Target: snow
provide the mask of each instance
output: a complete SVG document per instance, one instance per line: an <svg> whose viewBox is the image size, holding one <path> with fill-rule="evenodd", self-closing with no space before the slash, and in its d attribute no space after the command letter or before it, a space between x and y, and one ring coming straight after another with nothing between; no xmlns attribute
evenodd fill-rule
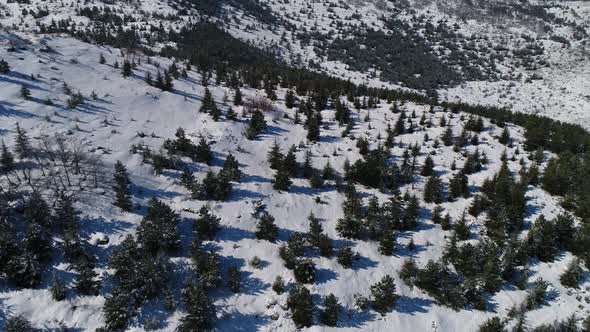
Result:
<svg viewBox="0 0 590 332"><path fill-rule="evenodd" d="M332 188L313 191L305 179L295 179L290 191L280 193L272 189L266 153L276 139L283 150L302 143L312 150L314 167L322 168L328 161L340 172L345 159L356 160L359 156L352 140L340 137L341 130L333 120L332 111L324 111L323 117L329 128L323 130L320 144L306 144L305 130L282 115L294 116L294 110L287 109L280 98L275 114L265 114L270 128L258 140L250 141L244 137L245 120L215 122L207 115L197 112L204 92L200 76L191 70L188 78L174 81L174 92L163 92L146 84L143 79L146 72L156 73L157 69L144 58L132 77L126 79L111 64L124 61L121 50L87 44L65 36L45 36L26 33L13 34L3 31L0 35L0 56L12 66L11 74L0 76L0 138L11 146L16 121L28 131L31 138L65 132L72 141L78 140L102 158L107 169L111 170L116 160L121 160L130 171L134 201L144 206L149 198L158 197L171 205L182 217L179 227L185 249L190 241L191 218L196 217L188 209L195 211L207 202L189 200L187 191L178 182L178 172L169 171L154 177L151 166L142 164L140 156L129 153L130 144L144 143L158 150L165 139L173 137L177 128L183 127L194 141L202 134L214 142L215 159L212 168L218 170L229 152L239 159L244 181L236 184L229 201L208 203L222 220L223 229L214 243L225 267L237 262L244 277L244 292L234 295L220 289L212 295L220 312L217 327L224 331L276 330L287 331L296 330L284 307L287 295L278 296L269 287L279 274L289 283L294 282L292 272L286 269L278 255L278 247L292 232L306 232L308 227L307 217L311 211L321 219L326 232L337 244L350 243L362 258L350 269L344 269L333 259L313 257L318 270L317 281L309 287L316 300L330 293L336 294L347 310L353 308L355 293L368 295L370 285L388 273L394 276L401 299L395 310L384 317L373 312L344 314L336 329L317 325L307 330L420 331L472 331L487 318L497 315L505 316L510 308L524 299L526 292L506 287L491 299L496 312L484 312L469 310L454 311L437 304L421 290L407 287L397 275L403 261L412 256L421 263L440 257L448 234L422 215L417 231L400 233L395 257L382 256L373 242L341 240L335 230L335 222L341 215L342 195ZM55 329L61 326L91 331L105 323L100 309L110 288L107 265L109 252L139 225L142 213L122 213L111 205L112 195L107 174L103 185L104 195L88 192L79 193L78 207L82 214L82 225L92 239L109 238L109 244L96 250L100 260L96 271L104 277L105 285L97 297L81 297L70 294L66 301L58 302L52 300L48 290L49 277L45 277L43 287L35 290L0 289L0 323L12 314L22 313L39 328ZM558 277L572 257L566 253L552 263L536 263L531 268L535 277L540 276L551 282L556 289L558 297L542 308L530 312L528 319L534 325L544 323L576 313L581 315L589 313L590 305L581 299L588 297L587 282L578 290L568 291L559 284ZM375 148L377 132L384 135L387 122L395 123L396 116L389 111L389 105L382 101L378 109L370 110L371 122L362 121L367 111L361 111L353 131L354 136L367 135ZM251 214L253 202L261 199L275 218L280 231L278 244L255 240L254 232L256 220ZM481 134L479 150L486 153L491 162L483 172L470 176L470 183L477 186L499 169L498 161L505 148L492 137L501 134L499 127ZM170 315L164 314L158 302L146 304L130 326L129 331L141 331L149 320L158 320L162 331L173 331L182 316L182 308ZM539 189L531 188L527 194L531 213L526 220L530 224L541 212L550 219L562 211L558 199ZM445 181L451 177L449 168L454 158L460 168L463 159L448 147L432 148L432 139L423 149L419 159L421 164L428 152L435 151L434 160ZM88 99L79 109L67 110L64 105L67 98L61 89L64 81L87 97L93 91L100 97L95 101ZM172 257L176 278L172 281L177 301L181 301L180 290L191 261L183 257ZM441 204L455 219L462 214L471 199ZM71 284L76 273L58 260L53 268ZM507 150L510 157L518 147L522 153L522 128L511 127L516 144ZM209 88L220 106L224 94L231 96L232 90L212 84ZM413 142L423 142L423 132L398 137L406 147ZM415 109L418 119L428 107L407 103L401 107L410 113ZM30 87L33 99L27 101L18 96L21 83ZM359 187L360 193L377 195L382 203L388 196L371 189ZM262 270L247 264L256 255L264 262ZM405 247L412 237L419 250L411 254ZM420 194L423 184L421 179L414 188L409 187L402 190ZM206 165L196 164L196 175L201 178L207 169ZM428 131L431 138L438 137L444 129L434 127ZM167 67L171 60L154 57L152 61ZM452 121L456 136L460 130L459 114ZM19 47L17 51L8 53L9 39ZM477 229L481 221L468 217L473 229ZM392 153L399 158L403 150L397 144ZM264 92L244 89L246 97ZM97 64L100 53L106 57L106 65ZM46 106L43 101L52 97L56 106ZM520 168L517 162L510 162L510 168L515 172ZM45 45L50 46L56 53L41 52ZM304 149L298 149L298 161L303 160ZM435 124L443 113L437 112L434 116ZM278 94L281 99L286 91L279 89ZM326 204L316 204L316 196ZM278 313L277 321L270 317Z"/></svg>

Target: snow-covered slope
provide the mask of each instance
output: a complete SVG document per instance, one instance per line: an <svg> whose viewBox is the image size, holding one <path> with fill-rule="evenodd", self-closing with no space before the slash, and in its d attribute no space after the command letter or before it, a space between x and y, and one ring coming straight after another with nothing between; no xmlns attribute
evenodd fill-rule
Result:
<svg viewBox="0 0 590 332"><path fill-rule="evenodd" d="M360 156L354 140L342 137L332 109L323 111L324 125L320 142L314 144L307 141L304 126L294 124L295 109L285 108L285 90L279 88L275 111L265 114L269 129L257 140L246 140L247 119L242 117L242 106L232 106L233 90L225 86L209 85L214 97L224 111L231 107L238 113L238 120L214 122L208 114L198 113L204 93L201 75L191 70L186 78L175 79L173 92L164 92L146 84L144 78L148 71L155 75L157 62L163 68L171 63L169 59L140 57L141 62L130 77L123 79L120 69L112 67L115 62L123 64L125 51L83 43L67 36L1 33L0 57L9 63L12 72L0 76L0 137L12 148L16 122L27 131L35 144L43 137L64 134L70 144L79 144L91 155L102 160L105 172L98 189L79 191L75 186L68 188L78 196L77 207L82 213L82 227L92 240L108 238L108 244L94 247L99 259L96 270L104 281L99 296L79 296L72 290L65 301L53 301L48 289L51 273L57 273L71 286L77 274L58 258L45 274L39 289L17 290L9 285L0 288L0 328L9 316L23 313L36 327L53 330L62 327L91 331L105 323L101 310L104 298L113 287L107 257L127 234L134 234L145 210L123 213L112 205L111 170L118 159L125 164L131 176L134 202L142 206L153 196L162 199L182 215L179 225L184 250L172 257L173 277L171 283L178 310L167 314L159 299L146 303L132 321L129 330L139 331L156 322L157 329L174 331L183 315L181 288L191 268L188 253L194 212L207 203L220 218L223 228L214 241L208 242L221 257L223 272L230 264L239 264L243 278L243 291L236 295L223 288L212 293L218 312L217 328L221 331L290 331L296 329L285 306L287 294L277 295L270 286L279 274L289 283L294 283L293 273L285 268L278 254L279 245L295 232L307 232L309 212L319 217L328 236L339 246L348 243L360 256L351 269L345 269L332 258L312 256L317 269L316 280L309 288L316 301L330 293L337 295L345 309L336 328L317 325L307 330L420 331L473 331L486 319L498 315L505 318L509 309L523 301L527 292L507 285L488 300L493 310L485 312L471 309L455 311L440 305L419 289L408 287L398 276L402 262L412 256L421 264L441 256L449 234L429 219L434 204L423 204L418 229L398 234L398 242L394 256L380 255L376 242L342 239L335 230L336 220L342 216L343 195L332 186L313 190L307 180L295 178L288 193L273 190L266 153L276 141L285 152L292 145L297 146L297 160L302 163L305 150L311 150L315 168L323 168L328 162L341 174L345 160L356 161ZM203 202L190 199L188 191L179 183L180 172L168 170L156 177L151 165L143 164L140 155L130 153L131 144L144 144L157 151L166 138L173 138L178 127L184 128L193 142L201 135L213 142L214 160L211 169L219 170L229 152L238 158L243 176L226 202ZM572 258L568 252L552 263L533 262L530 267L532 278L542 277L553 285L546 305L527 314L531 326L546 323L575 313L583 316L589 313L587 282L578 289L566 289L559 283L559 276ZM478 149L486 154L490 162L481 172L469 176L469 182L475 189L499 170L501 153L507 151L509 168L516 173L520 168L517 160L532 163L523 151L523 129L510 125L514 146L506 147L497 142L502 130L485 119L486 130L480 134ZM439 137L445 129L435 126L397 137L392 160L398 162L405 149L416 143L424 144L418 159L418 165L430 154L443 181L447 182L456 172L450 169L454 160L461 168L465 158L451 146L434 146L433 138ZM354 308L354 294L369 295L369 286L388 274L394 276L400 298L394 310L383 317L373 311L359 312ZM367 137L373 149L383 140L387 124L394 125L399 115L390 111L391 104L381 101L376 108L352 113L356 121L351 133L357 137ZM562 211L557 198L531 185L527 192L527 228L541 213L551 219ZM257 200L262 200L280 229L278 242L259 241L254 235L257 221L251 213ZM446 113L439 108L431 114L428 106L406 103L400 106L408 115L415 113L414 125L425 112L437 124L444 113L458 136L467 115ZM459 218L473 198L461 199L440 205L455 219ZM64 81L74 92L79 91L86 97L83 105L71 110L66 107L67 95L63 92ZM467 216L473 242L477 240L482 229L482 217ZM357 185L366 205L369 195L377 195L382 203L391 195ZM402 188L402 192L416 193L421 198L425 179L419 176L415 184ZM195 176L201 179L209 168L205 164L190 163ZM263 260L262 269L254 268L247 263L256 255ZM22 85L30 89L31 97L28 101L19 96ZM243 89L245 96L265 95L263 91ZM417 250L411 251L406 247L412 238ZM106 64L98 64L101 53L106 58ZM51 188L42 191L52 198ZM467 151L473 152L476 146L467 146ZM423 141L426 133L432 139ZM53 105L45 104L51 98Z"/></svg>

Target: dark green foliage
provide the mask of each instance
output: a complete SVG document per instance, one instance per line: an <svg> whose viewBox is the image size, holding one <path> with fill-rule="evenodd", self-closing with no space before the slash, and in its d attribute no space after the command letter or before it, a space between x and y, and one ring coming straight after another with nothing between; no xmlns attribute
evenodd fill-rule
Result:
<svg viewBox="0 0 590 332"><path fill-rule="evenodd" d="M337 259L338 263L342 265L345 268L351 268L353 263L354 257L355 256L350 246L342 246L338 251L337 255Z"/></svg>
<svg viewBox="0 0 590 332"><path fill-rule="evenodd" d="M204 163L208 165L210 165L213 158L213 155L210 148L210 144L207 141L203 136L201 136L198 144L195 148L194 153L194 158L193 158L195 161Z"/></svg>
<svg viewBox="0 0 590 332"><path fill-rule="evenodd" d="M239 269L237 265L231 265L228 271L228 286L232 292L237 293L241 292L241 278Z"/></svg>
<svg viewBox="0 0 590 332"><path fill-rule="evenodd" d="M25 159L31 156L32 152L32 148L30 144L30 140L28 136L26 131L20 127L19 123L16 123L15 151L18 156L21 160Z"/></svg>
<svg viewBox="0 0 590 332"><path fill-rule="evenodd" d="M424 189L424 201L428 203L434 203L439 204L443 202L443 189L444 191L442 180L438 176L434 175L430 176L426 182Z"/></svg>
<svg viewBox="0 0 590 332"><path fill-rule="evenodd" d="M209 169L206 174L206 175L201 184L194 184L192 191L192 197L196 199L203 200L215 200L222 201L226 199L231 193L232 189L232 185L228 176L223 176L223 170L218 174Z"/></svg>
<svg viewBox="0 0 590 332"><path fill-rule="evenodd" d="M206 86L205 88L204 95L202 103L199 112L211 114L216 122L219 117L219 110L216 104L210 91Z"/></svg>
<svg viewBox="0 0 590 332"><path fill-rule="evenodd" d="M22 99L29 100L31 97L31 92L29 88L25 85L21 85L20 91L20 95Z"/></svg>
<svg viewBox="0 0 590 332"><path fill-rule="evenodd" d="M271 181L272 184L274 189L280 191L288 191L289 187L292 183L289 170L283 167L281 167L276 172L274 177Z"/></svg>
<svg viewBox="0 0 590 332"><path fill-rule="evenodd" d="M118 160L115 165L114 182L113 190L115 191L115 200L114 205L120 208L124 211L130 211L134 208L131 199L131 194L129 188L130 182L128 174L125 166Z"/></svg>
<svg viewBox="0 0 590 332"><path fill-rule="evenodd" d="M530 256L536 257L543 262L548 262L552 261L558 253L559 247L557 232L554 222L546 219L544 215L540 215L535 222L528 234L526 239L527 247Z"/></svg>
<svg viewBox="0 0 590 332"><path fill-rule="evenodd" d="M346 216L346 214L343 218L339 218L336 225L336 230L340 236L346 238L355 239L360 237L361 233L361 229L362 225L360 220L353 216Z"/></svg>
<svg viewBox="0 0 590 332"><path fill-rule="evenodd" d="M328 326L336 326L338 319L339 313L341 306L337 298L334 294L329 294L324 300L323 304L324 308L320 314L320 319L322 323Z"/></svg>
<svg viewBox="0 0 590 332"><path fill-rule="evenodd" d="M390 275L386 275L378 282L370 287L373 300L373 306L377 312L378 312L383 316L395 306L397 301L399 297L396 293L396 286L393 279Z"/></svg>
<svg viewBox="0 0 590 332"><path fill-rule="evenodd" d="M191 260L195 269L199 276L200 284L207 289L215 288L220 286L222 279L219 260L219 255L212 250L208 251L202 248L200 240L196 239L192 242L190 250L191 252Z"/></svg>
<svg viewBox="0 0 590 332"><path fill-rule="evenodd" d="M273 242L275 241L278 235L278 227L276 226L274 217L267 213L263 213L260 218L255 233L257 239L261 239L266 240Z"/></svg>
<svg viewBox="0 0 590 332"><path fill-rule="evenodd" d="M211 210L208 206L203 206L199 211L199 217L195 221L195 230L198 237L202 240L212 240L220 229L220 218L214 215Z"/></svg>
<svg viewBox="0 0 590 332"><path fill-rule="evenodd" d="M496 316L487 320L481 325L479 327L478 332L507 332L506 325L507 324L498 317Z"/></svg>
<svg viewBox="0 0 590 332"><path fill-rule="evenodd" d="M117 330L126 328L130 319L131 319L134 314L133 303L134 301L132 295L127 290L117 287L112 291L111 295L107 296L103 308L103 313L105 317L106 328L109 330Z"/></svg>
<svg viewBox="0 0 590 332"><path fill-rule="evenodd" d="M208 295L206 290L202 285L188 281L183 291L184 294L186 315L180 319L180 324L177 328L178 332L208 331L213 329L216 315L215 314L216 310L214 305Z"/></svg>
<svg viewBox="0 0 590 332"><path fill-rule="evenodd" d="M504 127L503 131L501 135L498 140L501 144L506 145L511 141L510 131L509 131L508 127Z"/></svg>
<svg viewBox="0 0 590 332"><path fill-rule="evenodd" d="M175 250L179 248L180 242L177 226L178 215L165 203L153 197L148 203L147 212L143 218L137 231L138 241L147 252L154 256L161 250Z"/></svg>
<svg viewBox="0 0 590 332"><path fill-rule="evenodd" d="M4 59L0 59L0 74L6 74L10 72L10 67L8 63Z"/></svg>
<svg viewBox="0 0 590 332"><path fill-rule="evenodd" d="M432 175L433 175L434 162L430 155L428 155L425 160L424 164L421 171L421 175L424 176L428 177Z"/></svg>
<svg viewBox="0 0 590 332"><path fill-rule="evenodd" d="M67 290L65 285L61 279L55 274L54 273L52 280L51 286L50 289L52 297L55 301L61 301L65 299L66 297L66 292Z"/></svg>
<svg viewBox="0 0 590 332"><path fill-rule="evenodd" d="M82 266L78 276L75 283L75 287L79 294L84 295L97 295L100 287L100 281L96 279L98 275L94 271L93 267L86 264Z"/></svg>
<svg viewBox="0 0 590 332"><path fill-rule="evenodd" d="M565 271L560 276L560 281L563 286L570 288L577 288L582 280L583 275L583 271L580 265L580 261L578 258L574 258L568 265Z"/></svg>
<svg viewBox="0 0 590 332"><path fill-rule="evenodd" d="M468 178L464 171L460 171L452 177L449 183L450 199L455 199L461 197L465 197L465 198L469 196L469 187Z"/></svg>
<svg viewBox="0 0 590 332"><path fill-rule="evenodd" d="M6 319L4 330L6 332L34 332L39 330L34 328L28 320L28 319L21 315L15 315L17 316L12 316Z"/></svg>
<svg viewBox="0 0 590 332"><path fill-rule="evenodd" d="M257 138L257 136L261 134L267 127L266 122L264 118L264 114L259 110L254 110L252 114L246 134L246 136L249 140L253 140Z"/></svg>
<svg viewBox="0 0 590 332"><path fill-rule="evenodd" d="M547 290L549 283L541 278L539 278L534 282L532 290L530 289L525 301L528 310L532 310L537 308L545 304L546 302L545 298L547 294Z"/></svg>
<svg viewBox="0 0 590 332"><path fill-rule="evenodd" d="M281 294L285 291L285 285L282 277L278 275L272 285L272 289L278 294L280 295Z"/></svg>
<svg viewBox="0 0 590 332"><path fill-rule="evenodd" d="M313 283L315 279L315 265L311 259L297 259L293 271L294 275L297 282L306 284Z"/></svg>
<svg viewBox="0 0 590 332"><path fill-rule="evenodd" d="M133 72L132 71L132 65L129 61L125 60L123 63L122 71L122 75L123 77L127 77L131 76Z"/></svg>
<svg viewBox="0 0 590 332"><path fill-rule="evenodd" d="M379 242L379 252L383 255L390 256L394 254L395 248L396 240L395 242L395 237L392 233L385 232L384 235L383 233Z"/></svg>
<svg viewBox="0 0 590 332"><path fill-rule="evenodd" d="M14 170L15 168L14 156L4 143L4 141L2 141L2 150L0 156L0 174L6 174Z"/></svg>
<svg viewBox="0 0 590 332"><path fill-rule="evenodd" d="M309 327L313 324L313 315L314 307L311 295L309 291L303 284L298 284L291 289L287 302L287 307L291 310L292 316L293 321L298 328Z"/></svg>

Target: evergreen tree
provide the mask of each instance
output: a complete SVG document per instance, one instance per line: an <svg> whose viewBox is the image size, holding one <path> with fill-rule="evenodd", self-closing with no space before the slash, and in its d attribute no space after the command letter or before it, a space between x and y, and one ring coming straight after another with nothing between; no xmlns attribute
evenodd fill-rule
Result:
<svg viewBox="0 0 590 332"><path fill-rule="evenodd" d="M295 96L292 90L288 90L286 93L285 98L285 106L290 109L294 107L295 105Z"/></svg>
<svg viewBox="0 0 590 332"><path fill-rule="evenodd" d="M63 301L66 297L66 288L64 284L60 278L55 274L54 273L52 280L51 288L50 289L52 297L55 301Z"/></svg>
<svg viewBox="0 0 590 332"><path fill-rule="evenodd" d="M441 140L445 146L449 146L453 145L453 132L451 127L447 127L442 137L441 136Z"/></svg>
<svg viewBox="0 0 590 332"><path fill-rule="evenodd" d="M463 213L462 217L459 221L454 227L454 231L456 236L459 241L464 241L469 239L470 235L470 231L469 227L466 222L465 213Z"/></svg>
<svg viewBox="0 0 590 332"><path fill-rule="evenodd" d="M526 241L530 255L535 257L544 262L548 262L553 261L558 252L559 247L557 241L558 239L555 224L551 221L547 220L544 215L540 215L535 222L527 235Z"/></svg>
<svg viewBox="0 0 590 332"><path fill-rule="evenodd" d="M125 329L133 315L133 298L130 292L120 287L116 287L109 296L106 297L103 309L103 313L105 317L106 328L110 331Z"/></svg>
<svg viewBox="0 0 590 332"><path fill-rule="evenodd" d="M253 140L267 128L266 122L264 118L264 114L259 110L255 110L252 114L246 134L247 139Z"/></svg>
<svg viewBox="0 0 590 332"><path fill-rule="evenodd" d="M208 206L202 206L199 211L199 218L196 219L195 224L195 230L199 238L203 240L212 240L220 229L220 218L213 214Z"/></svg>
<svg viewBox="0 0 590 332"><path fill-rule="evenodd" d="M180 324L177 328L177 332L187 332L208 331L213 329L216 310L213 303L210 299L205 288L199 284L195 284L189 281L184 289L185 305L187 314L180 319Z"/></svg>
<svg viewBox="0 0 590 332"><path fill-rule="evenodd" d="M243 100L242 99L242 94L240 89L238 88L235 89L235 90L233 102L235 106L239 106L242 105Z"/></svg>
<svg viewBox="0 0 590 332"><path fill-rule="evenodd" d="M583 275L583 271L581 267L579 258L574 258L568 265L563 273L560 277L560 281L563 286L570 288L577 288L582 280Z"/></svg>
<svg viewBox="0 0 590 332"><path fill-rule="evenodd" d="M282 165L283 161L283 157L284 157L280 147L277 141L275 140L273 145L269 151L267 157L267 159L270 165L270 168L275 170L279 169Z"/></svg>
<svg viewBox="0 0 590 332"><path fill-rule="evenodd" d="M354 258L354 254L350 246L344 245L339 250L337 256L337 260L339 264L346 268L351 268L353 263Z"/></svg>
<svg viewBox="0 0 590 332"><path fill-rule="evenodd" d="M319 114L311 114L307 122L307 139L312 142L318 142L320 139L320 124L321 120L320 119Z"/></svg>
<svg viewBox="0 0 590 332"><path fill-rule="evenodd" d="M314 282L315 278L315 265L311 259L296 259L295 262L293 271L295 279L297 282L309 284Z"/></svg>
<svg viewBox="0 0 590 332"><path fill-rule="evenodd" d="M161 250L175 250L179 248L180 244L179 235L177 229L177 224L178 216L175 211L163 202L153 197L148 203L147 212L143 218L137 231L138 241L147 252L154 256Z"/></svg>
<svg viewBox="0 0 590 332"><path fill-rule="evenodd" d="M131 200L131 194L129 188L130 182L128 174L125 166L118 160L115 165L114 184L113 188L115 192L115 200L114 205L128 212L133 210L133 204Z"/></svg>
<svg viewBox="0 0 590 332"><path fill-rule="evenodd" d="M281 294L285 291L285 284L282 277L281 276L277 276L275 279L275 280L272 285L272 289L278 294L280 295Z"/></svg>
<svg viewBox="0 0 590 332"><path fill-rule="evenodd" d="M299 284L291 289L287 302L287 306L291 311L293 320L297 328L309 327L313 325L313 313L314 309L311 295L308 289L303 285Z"/></svg>
<svg viewBox="0 0 590 332"><path fill-rule="evenodd" d="M20 91L20 95L22 99L29 100L31 97L31 92L29 88L25 85L21 85Z"/></svg>
<svg viewBox="0 0 590 332"><path fill-rule="evenodd" d="M510 142L511 138L510 132L508 128L509 127L504 127L503 131L501 135L498 140L500 144L506 145Z"/></svg>
<svg viewBox="0 0 590 332"><path fill-rule="evenodd" d="M307 237L310 244L314 246L319 247L320 244L322 239L323 228L320 222L320 220L311 212L308 218L309 222L309 231Z"/></svg>
<svg viewBox="0 0 590 332"><path fill-rule="evenodd" d="M22 315L15 315L17 316L12 316L6 319L4 330L6 332L35 332L39 330L33 328L32 324Z"/></svg>
<svg viewBox="0 0 590 332"><path fill-rule="evenodd" d="M241 178L241 172L239 168L239 163L237 159L230 153L227 157L225 161L222 169L220 172L220 176L225 178L230 181L235 181L239 182Z"/></svg>
<svg viewBox="0 0 590 332"><path fill-rule="evenodd" d="M479 326L478 331L479 332L507 332L506 325L507 324L498 317L496 316L487 320L481 325Z"/></svg>
<svg viewBox="0 0 590 332"><path fill-rule="evenodd" d="M100 286L100 281L96 280L97 275L92 266L88 264L84 264L81 268L77 279L75 285L75 287L79 294L83 295L92 296L98 295L98 293Z"/></svg>
<svg viewBox="0 0 590 332"><path fill-rule="evenodd" d="M56 224L59 225L62 231L62 234L78 234L80 229L79 220L79 212L75 209L74 204L73 198L63 192L61 192L58 197L58 198L54 212L54 219Z"/></svg>
<svg viewBox="0 0 590 332"><path fill-rule="evenodd" d="M30 157L32 153L32 149L31 147L29 138L26 131L20 127L19 122L16 125L15 151L18 156L21 160Z"/></svg>
<svg viewBox="0 0 590 332"><path fill-rule="evenodd" d="M203 99L199 112L212 114L218 111L217 105L216 104L210 91L206 86L205 88L204 95Z"/></svg>
<svg viewBox="0 0 590 332"><path fill-rule="evenodd" d="M379 242L379 251L382 255L391 256L395 250L395 237L391 234L387 232L385 232L381 237L380 241Z"/></svg>
<svg viewBox="0 0 590 332"><path fill-rule="evenodd" d="M283 159L282 163L282 167L289 172L290 176L294 176L296 175L298 166L295 153L296 153L296 149L295 145L292 145Z"/></svg>
<svg viewBox="0 0 590 332"><path fill-rule="evenodd" d="M396 293L396 286L393 279L390 275L386 275L377 283L372 285L370 288L373 299L373 305L376 311L380 313L383 316L396 305L396 303L399 297Z"/></svg>
<svg viewBox="0 0 590 332"><path fill-rule="evenodd" d="M213 155L210 148L210 144L207 141L203 136L201 136L198 144L195 149L194 154L193 160L197 162L206 163L204 164L210 165L213 159Z"/></svg>
<svg viewBox="0 0 590 332"><path fill-rule="evenodd" d="M241 292L241 279L240 272L238 266L234 264L234 265L230 266L229 270L228 271L228 286L232 292L237 293Z"/></svg>
<svg viewBox="0 0 590 332"><path fill-rule="evenodd" d="M9 64L3 59L0 59L0 74L6 74L10 72L10 68Z"/></svg>
<svg viewBox="0 0 590 332"><path fill-rule="evenodd" d="M468 197L469 193L469 189L468 178L464 171L460 171L450 180L449 187L450 195L449 199L455 199L461 197Z"/></svg>
<svg viewBox="0 0 590 332"><path fill-rule="evenodd" d="M122 71L122 76L126 78L132 75L132 66L130 62L126 60L125 60L123 64Z"/></svg>
<svg viewBox="0 0 590 332"><path fill-rule="evenodd" d="M441 180L438 176L434 175L429 177L425 185L424 190L424 201L428 203L434 203L439 204L443 202L443 185Z"/></svg>
<svg viewBox="0 0 590 332"><path fill-rule="evenodd" d="M433 175L434 163L434 162L431 156L429 155L428 155L425 160L424 164L421 171L421 175L424 176L428 177L432 175Z"/></svg>
<svg viewBox="0 0 590 332"><path fill-rule="evenodd" d="M292 183L289 172L286 168L282 167L276 171L274 178L271 181L274 189L280 191L288 191L289 187Z"/></svg>
<svg viewBox="0 0 590 332"><path fill-rule="evenodd" d="M180 182L181 182L183 186L189 190L193 190L195 185L195 179L193 175L193 174L188 167L184 167L180 178Z"/></svg>
<svg viewBox="0 0 590 332"><path fill-rule="evenodd" d="M1 149L2 149L0 156L0 174L6 174L14 170L15 169L15 165L14 158L12 154L5 144L2 140L2 145Z"/></svg>
<svg viewBox="0 0 590 332"><path fill-rule="evenodd" d="M346 215L342 218L339 218L336 225L336 229L340 236L351 239L356 239L360 237L362 224L360 220L353 216Z"/></svg>
<svg viewBox="0 0 590 332"><path fill-rule="evenodd" d="M336 326L338 321L338 317L341 306L337 298L334 294L329 294L324 300L324 308L320 315L320 319L322 323L328 326Z"/></svg>
<svg viewBox="0 0 590 332"><path fill-rule="evenodd" d="M278 227L276 226L274 217L267 213L263 213L259 220L255 234L257 239L261 239L266 240L273 242L275 241L278 235Z"/></svg>

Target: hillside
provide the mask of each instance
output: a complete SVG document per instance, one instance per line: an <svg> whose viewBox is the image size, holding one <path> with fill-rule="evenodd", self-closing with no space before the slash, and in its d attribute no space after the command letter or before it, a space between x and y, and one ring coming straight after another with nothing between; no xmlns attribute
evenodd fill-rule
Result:
<svg viewBox="0 0 590 332"><path fill-rule="evenodd" d="M587 39L588 2L454 1L313 1L301 0L61 1L22 0L0 4L0 331L337 331L590 331L590 154Z"/></svg>

